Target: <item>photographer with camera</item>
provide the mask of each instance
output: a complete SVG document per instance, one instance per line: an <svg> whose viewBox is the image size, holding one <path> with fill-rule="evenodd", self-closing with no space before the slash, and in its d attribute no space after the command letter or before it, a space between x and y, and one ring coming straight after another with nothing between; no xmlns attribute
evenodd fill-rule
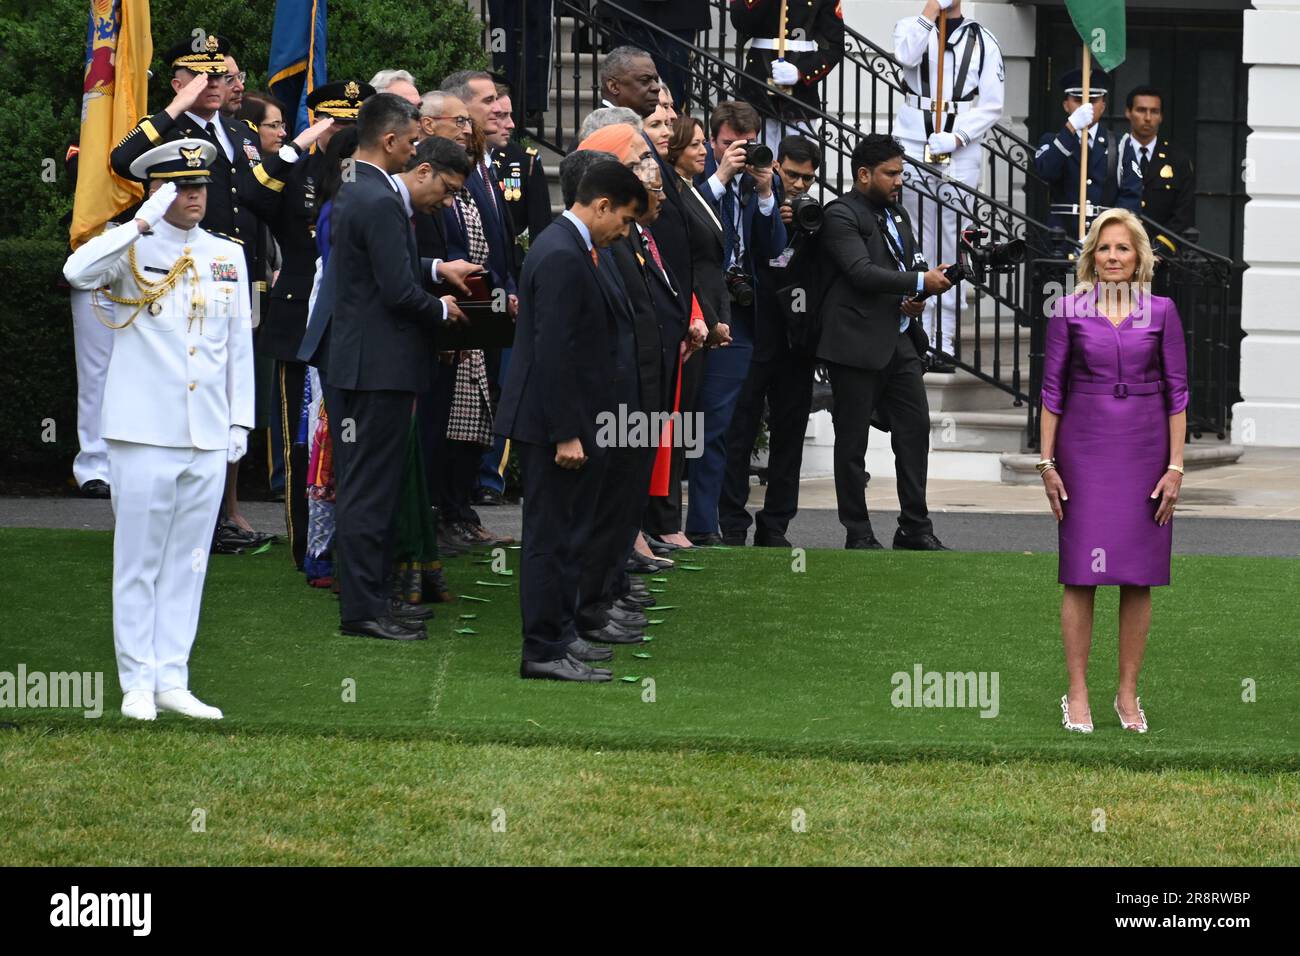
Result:
<svg viewBox="0 0 1300 956"><path fill-rule="evenodd" d="M821 302L822 330L816 355L827 364L834 400L834 472L839 518L846 530L846 549L882 549L873 533L865 497L865 458L873 410L883 411L890 427L901 512L893 544L894 549L949 550L934 536L925 499L930 423L921 359L929 340L917 320L924 307L918 296L940 294L952 286L944 265L929 269L917 249L908 215L901 206L904 146L886 134L869 134L859 141L852 154L853 190L827 205L817 244L824 271L818 288L825 289Z"/></svg>
<svg viewBox="0 0 1300 956"><path fill-rule="evenodd" d="M710 117L711 155L696 183L702 194L712 198L724 235L724 278L730 304L730 345L708 351L697 408L703 415L704 439L701 457L690 463L690 488L686 535L693 544L719 545L718 506L727 458L727 432L746 377L753 350L756 319L755 293L758 280L755 263L777 256L786 245L786 230L776 210L777 199L773 189L773 152L757 141L762 121L753 106L737 101L723 101L715 107Z"/></svg>
<svg viewBox="0 0 1300 956"><path fill-rule="evenodd" d="M821 226L823 208L808 192L815 182L819 156L817 146L802 136L794 135L783 138L778 146L776 191L785 194L778 211L788 234L788 246L776 257L756 263L760 281L757 291L754 348L746 380L728 432L726 472L718 508L724 545L745 545L751 519L745 507L749 496L749 468L754 444L762 423L765 402L769 410L768 480L764 505L754 518L756 546L791 547L785 533L798 508L799 479L803 446L812 400L813 358L810 350L793 346L787 320L777 296L777 289L792 285L809 286L814 280L799 253Z"/></svg>

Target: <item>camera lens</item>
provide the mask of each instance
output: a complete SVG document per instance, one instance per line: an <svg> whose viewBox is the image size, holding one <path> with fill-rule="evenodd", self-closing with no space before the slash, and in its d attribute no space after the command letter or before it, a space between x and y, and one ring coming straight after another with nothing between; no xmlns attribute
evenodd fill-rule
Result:
<svg viewBox="0 0 1300 956"><path fill-rule="evenodd" d="M771 149L763 143L749 143L745 145L746 164L758 168L765 168L771 166L774 156Z"/></svg>

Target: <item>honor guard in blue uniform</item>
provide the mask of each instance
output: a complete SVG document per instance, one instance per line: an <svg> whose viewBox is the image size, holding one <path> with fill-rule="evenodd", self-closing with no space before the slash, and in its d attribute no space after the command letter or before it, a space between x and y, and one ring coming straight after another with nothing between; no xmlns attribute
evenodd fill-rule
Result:
<svg viewBox="0 0 1300 956"><path fill-rule="evenodd" d="M270 293L267 311L260 326L256 343L257 354L275 360L273 426L280 431L281 441L274 447L281 454L285 483L285 516L291 555L300 570L305 559L308 515L306 495L307 445L299 435L307 366L297 358L308 318L308 305L316 269L317 190L324 172L325 148L333 134L355 122L361 103L376 91L368 84L346 80L317 87L309 96L306 105L317 122L273 154L265 155L254 171L254 179L269 195L267 223L281 250L282 265Z"/></svg>
<svg viewBox="0 0 1300 956"><path fill-rule="evenodd" d="M1068 119L1057 132L1043 134L1034 156L1034 169L1050 186L1051 204L1048 222L1063 229L1068 239L1077 239L1081 136L1085 130L1089 136L1086 216L1088 224L1106 209L1117 206L1135 212L1140 212L1142 193L1139 178L1121 174L1122 155L1118 139L1100 123L1105 111L1109 77L1103 70L1093 70L1090 76L1090 102L1083 103L1082 71L1076 68L1062 77L1063 107Z"/></svg>

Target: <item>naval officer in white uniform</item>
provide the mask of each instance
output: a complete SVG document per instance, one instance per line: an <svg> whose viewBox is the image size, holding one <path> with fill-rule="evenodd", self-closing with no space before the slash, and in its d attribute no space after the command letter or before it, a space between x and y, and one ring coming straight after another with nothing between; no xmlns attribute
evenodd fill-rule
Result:
<svg viewBox="0 0 1300 956"><path fill-rule="evenodd" d="M212 720L222 718L221 710L202 703L189 690L188 658L195 637L213 527L221 501L227 465L243 456L253 420L254 385L249 284L243 251L237 243L197 227L206 212L208 169L216 157L215 145L200 139L178 139L147 151L130 164L131 175L148 182L152 192L134 219L82 245L66 262L63 274L74 288L94 291L99 318L114 328L114 343L104 388L102 434L108 444L115 524L113 568L113 630L125 716L153 720L160 709Z"/></svg>
<svg viewBox="0 0 1300 956"><path fill-rule="evenodd" d="M951 155L950 163L942 168L950 177L977 189L980 182L983 134L1000 120L1003 111L1005 70L999 43L989 29L962 15L961 0L927 0L921 15L898 20L893 33L894 55L902 66L908 92L893 131L911 159L922 162L927 144L932 154ZM920 239L921 251L930 267L957 262L957 216L927 197L922 204L915 189L903 189L903 204ZM960 322L957 287L953 286L946 294L927 299L923 321L932 345L953 356L954 333ZM938 92L938 32L936 23L940 10L948 12L940 124L934 124L934 100ZM926 174L927 194L940 194L942 179ZM951 364L939 359L936 371L953 371ZM936 314L935 299L942 301L941 314ZM962 228L975 225L967 219ZM909 179L917 170L907 169ZM917 206L924 208L924 222ZM942 232L941 245L935 239Z"/></svg>

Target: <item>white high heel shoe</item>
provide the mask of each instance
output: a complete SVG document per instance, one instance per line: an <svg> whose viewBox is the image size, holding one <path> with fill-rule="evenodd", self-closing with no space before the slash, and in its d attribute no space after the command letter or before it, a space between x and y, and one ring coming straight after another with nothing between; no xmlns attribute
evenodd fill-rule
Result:
<svg viewBox="0 0 1300 956"><path fill-rule="evenodd" d="M1063 727L1069 731L1089 734L1093 732L1093 725L1091 721L1083 722L1074 722L1070 720L1068 704L1068 694L1061 696L1062 723Z"/></svg>
<svg viewBox="0 0 1300 956"><path fill-rule="evenodd" d="M1141 698L1136 696L1136 701L1138 708L1138 720L1135 722L1126 721L1118 706L1118 697L1116 696L1114 703L1115 711L1121 722L1123 729L1130 730L1143 734L1148 732L1148 726L1145 714L1141 707Z"/></svg>

